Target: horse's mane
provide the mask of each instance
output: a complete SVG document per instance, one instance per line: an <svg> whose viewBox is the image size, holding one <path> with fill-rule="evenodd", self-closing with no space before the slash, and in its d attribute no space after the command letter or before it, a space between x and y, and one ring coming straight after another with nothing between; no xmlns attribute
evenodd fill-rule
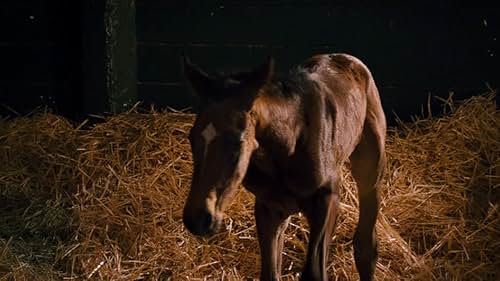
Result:
<svg viewBox="0 0 500 281"><path fill-rule="evenodd" d="M314 81L310 80L307 74L300 68L296 67L291 70L287 73L277 73L273 78L270 84L270 91L268 91L268 95L279 96L286 98L292 98L298 96L303 95L310 91L311 87L314 87Z"/></svg>
<svg viewBox="0 0 500 281"><path fill-rule="evenodd" d="M303 95L310 91L311 87L314 87L314 81L310 80L308 76L301 67L296 67L287 72L275 72L270 82L265 86L267 90L265 94L272 96L277 96L285 98L293 98L300 95ZM240 79L249 73L249 71L233 69L229 71L218 71L213 74L213 76L219 83L218 88L225 92L229 93L233 89L238 88Z"/></svg>

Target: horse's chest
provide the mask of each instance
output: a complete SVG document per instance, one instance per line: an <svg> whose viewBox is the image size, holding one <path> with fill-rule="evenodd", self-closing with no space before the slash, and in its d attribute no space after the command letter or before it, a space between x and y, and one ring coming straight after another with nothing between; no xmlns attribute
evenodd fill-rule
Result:
<svg viewBox="0 0 500 281"><path fill-rule="evenodd" d="M251 162L248 168L246 176L243 183L246 189L254 194L259 202L264 202L268 205L278 210L282 210L288 212L291 210L298 210L298 204L297 197L290 190L287 184L285 168L281 165L277 164L275 159L264 153L257 153L252 156Z"/></svg>
<svg viewBox="0 0 500 281"><path fill-rule="evenodd" d="M271 156L263 150L259 149L258 149L252 156L251 160L252 166L261 171L261 172L270 176L274 175L277 173L277 169L275 166L275 162Z"/></svg>
<svg viewBox="0 0 500 281"><path fill-rule="evenodd" d="M284 192L290 195L299 197L303 194L309 193L311 188L317 187L324 177L319 170L314 168L313 161L309 155L300 150L296 151L293 155L282 156L270 153L265 150L257 150L252 157L247 176L247 182L249 183L251 191L258 194L260 189L264 188L266 193L272 190L282 194Z"/></svg>

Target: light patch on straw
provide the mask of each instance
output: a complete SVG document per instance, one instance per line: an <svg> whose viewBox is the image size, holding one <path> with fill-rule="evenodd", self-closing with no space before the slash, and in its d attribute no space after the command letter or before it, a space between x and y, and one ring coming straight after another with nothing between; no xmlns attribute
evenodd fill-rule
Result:
<svg viewBox="0 0 500 281"><path fill-rule="evenodd" d="M204 149L204 153L203 160L204 158L205 160L208 147L209 144L214 140L217 135L217 132L213 124L211 123L209 123L202 132L201 134L204 139L205 143Z"/></svg>

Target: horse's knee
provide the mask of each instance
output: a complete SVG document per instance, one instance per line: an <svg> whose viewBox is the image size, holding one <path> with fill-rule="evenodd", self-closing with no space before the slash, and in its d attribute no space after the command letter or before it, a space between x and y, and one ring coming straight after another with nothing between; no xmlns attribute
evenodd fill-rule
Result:
<svg viewBox="0 0 500 281"><path fill-rule="evenodd" d="M358 227L353 238L353 243L355 254L358 253L360 256L368 258L371 257L378 257L378 243L375 230L369 233L363 233Z"/></svg>
<svg viewBox="0 0 500 281"><path fill-rule="evenodd" d="M360 215L359 221L365 224L372 225L375 221L379 211L380 200L379 196L379 192L377 187L373 187L369 189L359 189L358 192Z"/></svg>

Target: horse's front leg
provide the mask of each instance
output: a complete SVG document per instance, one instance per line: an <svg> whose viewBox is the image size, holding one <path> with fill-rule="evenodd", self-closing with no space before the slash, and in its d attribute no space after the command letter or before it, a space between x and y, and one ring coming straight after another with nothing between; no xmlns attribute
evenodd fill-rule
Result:
<svg viewBox="0 0 500 281"><path fill-rule="evenodd" d="M308 221L310 228L310 235L306 263L303 271L300 280L305 281L324 281L328 280L326 268L328 249L335 226L339 207L339 198L336 183L332 182L320 188L309 198L305 200L302 206L302 210Z"/></svg>
<svg viewBox="0 0 500 281"><path fill-rule="evenodd" d="M282 253L284 241L284 234L289 222L289 214L283 212L283 211L272 208L257 199L255 205L255 214L257 227L257 231L261 254L261 268L260 281L279 281L281 275Z"/></svg>

